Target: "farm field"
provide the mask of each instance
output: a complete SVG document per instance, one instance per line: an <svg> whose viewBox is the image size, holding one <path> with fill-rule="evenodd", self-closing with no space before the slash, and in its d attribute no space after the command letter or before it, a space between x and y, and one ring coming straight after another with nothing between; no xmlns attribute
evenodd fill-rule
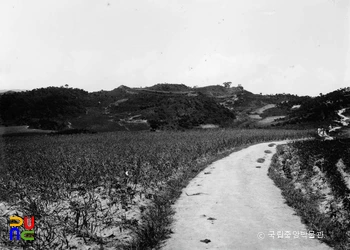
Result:
<svg viewBox="0 0 350 250"><path fill-rule="evenodd" d="M308 227L310 231L323 231L325 236L323 241L337 249L349 249L350 245L350 139L335 139L337 140L323 141L315 140L294 142L283 146L278 146L277 153L272 160L272 164L269 170L269 175L274 181L276 185L280 187L288 205L292 207Z"/></svg>
<svg viewBox="0 0 350 250"><path fill-rule="evenodd" d="M314 131L288 130L266 130L262 129L252 130L219 130L176 132L124 132L77 135L15 137L2 137L1 142L0 211L0 228L4 233L9 231L8 223L9 215L35 216L35 241L8 241L8 235L2 235L0 247L19 247L39 249L129 249L149 249L156 246L170 234L169 226L172 214L171 206L189 181L211 162L245 146L260 142L307 137L314 135Z"/></svg>

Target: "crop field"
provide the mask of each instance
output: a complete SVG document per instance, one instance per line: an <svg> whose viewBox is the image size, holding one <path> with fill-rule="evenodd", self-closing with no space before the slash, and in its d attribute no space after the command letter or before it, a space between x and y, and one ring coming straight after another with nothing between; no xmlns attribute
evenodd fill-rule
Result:
<svg viewBox="0 0 350 250"><path fill-rule="evenodd" d="M35 216L35 241L9 241L8 233L1 234L0 247L18 249L150 249L169 236L172 211L171 206L189 181L211 162L240 148L258 142L307 137L314 135L314 131L288 130L217 130L177 132L120 132L78 135L3 137L0 142L1 157L0 162L0 232L9 232L9 215Z"/></svg>
<svg viewBox="0 0 350 250"><path fill-rule="evenodd" d="M311 231L323 232L325 236L323 240L332 246L336 249L350 249L350 139L337 139L339 140L322 141L316 140L300 141L281 146L277 148L277 153L274 157L269 171L269 175L282 190L282 193L286 200L288 205L292 206Z"/></svg>

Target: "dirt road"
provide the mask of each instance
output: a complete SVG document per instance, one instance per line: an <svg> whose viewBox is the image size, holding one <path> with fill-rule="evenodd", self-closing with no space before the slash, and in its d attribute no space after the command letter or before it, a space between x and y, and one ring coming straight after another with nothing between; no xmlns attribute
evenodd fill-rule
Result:
<svg viewBox="0 0 350 250"><path fill-rule="evenodd" d="M314 249L321 250L330 248L316 239L300 237L300 233L307 232L305 227L298 216L294 215L293 209L286 205L280 191L266 174L276 146L269 147L269 143L261 143L234 153L229 156L214 163L202 172L194 179L190 183L174 206L176 212L172 229L174 233L164 244L163 250L226 249L279 249ZM256 161L261 157L265 160L262 164ZM277 238L278 231L282 231L284 235ZM286 232L290 232L290 238L287 238ZM286 142L274 142L281 145ZM274 239L270 236L273 231ZM299 232L299 237L294 236Z"/></svg>

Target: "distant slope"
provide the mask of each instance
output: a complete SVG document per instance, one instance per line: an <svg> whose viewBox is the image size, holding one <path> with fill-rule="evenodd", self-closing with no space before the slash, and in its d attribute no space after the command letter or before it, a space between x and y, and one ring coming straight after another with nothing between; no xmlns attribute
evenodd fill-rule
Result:
<svg viewBox="0 0 350 250"><path fill-rule="evenodd" d="M6 93L0 97L0 116L2 125L28 125L32 128L56 130L71 129L88 129L100 131L156 129L188 129L204 124L213 124L223 126L229 125L235 118L234 113L221 105L214 99L181 84L158 84L151 87L139 89L121 86L110 91L101 91L89 93L80 89L48 87L20 93Z"/></svg>
<svg viewBox="0 0 350 250"><path fill-rule="evenodd" d="M291 108L287 107L279 106L280 103L288 102L295 103L299 103L311 97L305 96L299 96L287 94L263 95L258 94L254 94L248 91L244 90L232 97L219 98L223 101L220 103L236 113L237 118L235 122L234 126L246 128L271 126L275 124L274 120L285 116L289 113L290 109Z"/></svg>
<svg viewBox="0 0 350 250"><path fill-rule="evenodd" d="M110 91L103 91L105 90L89 93L89 94L94 101L100 104L100 106L108 106L109 104L118 100L128 98L128 97L138 93L140 92L136 90L123 85L120 86Z"/></svg>
<svg viewBox="0 0 350 250"><path fill-rule="evenodd" d="M328 125L335 120L339 118L338 113L339 109L350 107L350 88L343 88L329 93L325 95L322 95L312 98L305 99L304 101L298 103L292 102L284 102L277 105L282 108L286 108L290 110L288 115L284 122L281 122L281 125L292 124L307 124ZM292 109L295 104L299 104L301 106L298 108Z"/></svg>
<svg viewBox="0 0 350 250"><path fill-rule="evenodd" d="M43 129L60 129L65 127L66 119L80 114L85 112L85 108L88 102L88 92L78 89L73 89L52 87L48 87L24 92L13 92L1 94L0 103L0 115L3 125L28 125L34 128Z"/></svg>
<svg viewBox="0 0 350 250"><path fill-rule="evenodd" d="M192 88L182 84L167 84L161 83L150 87L142 88L132 88L122 85L110 91L100 91L89 93L81 89L49 87L22 92L11 92L0 95L0 125L28 125L32 128L53 130L74 129L84 129L100 131L131 130L158 129L188 129L207 124L212 124L221 126L248 127L272 126L300 128L305 127L314 127L319 124L328 125L340 119L338 114L339 110L350 106L350 98L349 89L342 89L317 97L299 96L288 94L264 95L255 94L246 90L241 86L228 88L220 85L215 85L196 88ZM344 109L345 114L350 111ZM276 117L281 119L275 121Z"/></svg>
<svg viewBox="0 0 350 250"><path fill-rule="evenodd" d="M143 93L143 94L132 96L126 101L110 107L110 113L121 116L126 115L132 116L135 115L139 115L139 119L145 119L149 121L150 126L154 129L175 129L192 128L201 124L215 124L223 126L227 125L234 120L235 116L234 113L223 107L210 98L202 94L198 94L197 96L191 96L171 94L164 94L162 95L150 93Z"/></svg>
<svg viewBox="0 0 350 250"><path fill-rule="evenodd" d="M102 104L106 107L104 113L109 116L108 122L113 122L123 127L128 130L132 125L144 126L144 121L147 121L148 126L153 129L178 129L191 128L207 123L223 126L230 124L235 117L234 113L223 106L215 99L210 91L215 91L220 90L220 95L225 94L230 94L230 91L220 86L211 86L207 89L203 89L191 88L183 84L165 84L161 83L150 87L142 88L130 88L125 86L121 86L111 91L102 91L91 93ZM83 119L88 119L88 116L83 116ZM100 115L99 120L104 119Z"/></svg>
<svg viewBox="0 0 350 250"><path fill-rule="evenodd" d="M160 83L162 84L157 84L153 86L144 88L147 89L152 90L165 91L179 92L182 91L190 91L191 89L191 88L183 84L174 84Z"/></svg>

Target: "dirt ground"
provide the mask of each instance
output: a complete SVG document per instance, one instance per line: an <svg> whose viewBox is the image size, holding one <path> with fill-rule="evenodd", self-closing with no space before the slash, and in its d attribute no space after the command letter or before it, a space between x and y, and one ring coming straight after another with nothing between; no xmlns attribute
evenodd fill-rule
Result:
<svg viewBox="0 0 350 250"><path fill-rule="evenodd" d="M286 205L280 191L266 174L272 157L276 149L276 145L272 146L267 143L255 145L234 153L229 156L214 163L199 174L183 191L181 196L174 206L175 211L174 222L172 226L173 234L163 245L163 250L210 249L276 249L280 250L287 249L313 249L317 250L332 249L315 238L322 237L320 234L313 237L309 234L304 237L300 234L307 232L299 217L295 215L293 209ZM275 144L282 144L287 142L275 142Z"/></svg>

